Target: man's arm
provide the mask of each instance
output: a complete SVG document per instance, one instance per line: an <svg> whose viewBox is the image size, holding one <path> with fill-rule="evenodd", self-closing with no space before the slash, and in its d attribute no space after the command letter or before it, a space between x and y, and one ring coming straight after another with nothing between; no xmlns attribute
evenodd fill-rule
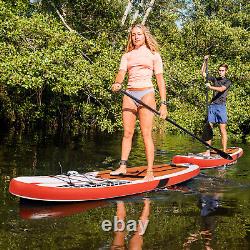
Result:
<svg viewBox="0 0 250 250"><path fill-rule="evenodd" d="M201 72L202 75L205 79L207 77L206 72L207 63L209 58L209 55L205 55L207 56L204 56L204 60L202 65Z"/></svg>
<svg viewBox="0 0 250 250"><path fill-rule="evenodd" d="M226 90L228 88L225 86L220 86L218 87L212 86L208 83L206 83L206 86L211 90L217 91L218 92L222 92Z"/></svg>

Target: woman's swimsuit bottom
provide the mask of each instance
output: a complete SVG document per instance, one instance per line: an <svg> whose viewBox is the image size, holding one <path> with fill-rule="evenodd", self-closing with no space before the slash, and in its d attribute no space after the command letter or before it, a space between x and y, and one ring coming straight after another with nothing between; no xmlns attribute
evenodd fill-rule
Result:
<svg viewBox="0 0 250 250"><path fill-rule="evenodd" d="M150 89L140 90L128 90L126 91L137 99L142 100L142 99L145 95L149 93L154 92L154 88L148 88ZM139 106L140 104L138 103L134 100L133 100L136 105Z"/></svg>

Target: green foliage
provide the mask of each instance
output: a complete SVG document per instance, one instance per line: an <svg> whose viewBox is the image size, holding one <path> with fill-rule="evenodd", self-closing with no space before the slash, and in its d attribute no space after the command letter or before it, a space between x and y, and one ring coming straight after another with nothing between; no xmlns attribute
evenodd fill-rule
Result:
<svg viewBox="0 0 250 250"><path fill-rule="evenodd" d="M250 119L249 112L249 83L250 79L249 68L250 43L248 27L250 23L250 19L247 15L250 6L247 1L238 1L238 6L235 1L225 4L221 0L216 8L216 13L211 14L213 1L193 1L191 7L185 6L185 17L182 23L182 28L178 29L174 24L176 18L168 19L168 24L164 22L154 27L154 17L151 22L153 27L157 30L157 38L163 46L161 50L166 69L165 78L167 82L167 90L169 97L169 102L170 116L180 124L192 131L199 132L202 127L202 123L205 117L206 104L205 99L205 87L204 82L200 74L200 70L204 55L208 54L212 55L209 62L209 74L216 75L218 65L222 63L229 63L229 73L228 77L232 80L233 84L229 92L227 104L229 116L229 132L231 136L238 139L248 137L250 131L249 128ZM244 22L236 22L236 15L244 16ZM166 126L172 131L178 133L178 129ZM238 13L239 6L242 6Z"/></svg>
<svg viewBox="0 0 250 250"><path fill-rule="evenodd" d="M35 123L47 125L53 123L55 127L71 128L72 124L77 125L77 129L85 129L94 128L111 131L118 125L112 123L116 109L116 105L110 105L111 99L109 87L113 77L110 66L115 67L118 57L118 52L113 51L92 39L86 39L76 34L65 31L63 26L51 15L47 14L35 13L30 17L16 15L9 11L7 17L5 14L8 6L1 2L2 9L1 16L2 29L4 31L1 36L1 83L6 89L3 99L13 98L8 112L14 111L14 122L20 125L25 126L30 123ZM2 116L6 113L6 105L5 110L1 110Z"/></svg>
<svg viewBox="0 0 250 250"><path fill-rule="evenodd" d="M121 95L110 94L110 86L113 81L126 40L128 26L121 26L120 22L127 3L119 0L115 1L104 0L92 1L88 0L64 1L43 1L31 5L27 0L9 1L0 0L0 82L1 86L0 99L0 118L7 126L18 125L22 127L44 126L50 130L67 129L74 133L79 133L91 129L111 132L121 128ZM229 78L234 82L228 97L229 133L237 138L249 138L250 127L249 83L250 79L249 68L250 47L249 30L250 19L249 14L250 5L247 0L227 1L204 1L200 0L190 1L173 1L156 1L153 9L147 20L148 25L160 44L161 52L165 67L165 75L169 104L170 117L184 127L196 133L201 132L201 124L205 117L205 90L204 81L200 75L200 69L204 54L210 54L209 70L214 75L219 64L225 62L229 64ZM161 121L159 127L177 133L181 131L171 126L163 125Z"/></svg>

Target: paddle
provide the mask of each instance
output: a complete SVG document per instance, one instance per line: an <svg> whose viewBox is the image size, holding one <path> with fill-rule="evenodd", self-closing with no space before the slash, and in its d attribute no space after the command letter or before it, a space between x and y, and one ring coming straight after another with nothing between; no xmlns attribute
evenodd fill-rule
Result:
<svg viewBox="0 0 250 250"><path fill-rule="evenodd" d="M206 70L205 68L206 73L205 84L209 83L208 82L208 58L206 58L205 60L206 66ZM206 113L208 116L208 107L209 109L208 105L209 107L208 100L208 89L206 86Z"/></svg>
<svg viewBox="0 0 250 250"><path fill-rule="evenodd" d="M175 122L170 119L168 117L164 119L169 122L183 131L188 134L192 137L199 141L207 147L208 147L214 150L215 151L222 157L229 160L232 160L232 158L230 155L219 149L215 148L189 131L186 129L182 127ZM135 97L124 90L120 90L120 92L134 100L141 105L145 107L151 111L152 112L159 116L160 116L160 113L143 102Z"/></svg>
<svg viewBox="0 0 250 250"><path fill-rule="evenodd" d="M208 89L206 86L206 115L205 124L203 128L202 137L203 140L208 141L212 139L213 137L213 131L209 122L208 121L208 111L209 107L208 96ZM208 81L208 59L205 59L206 67L206 78L205 82L207 85Z"/></svg>

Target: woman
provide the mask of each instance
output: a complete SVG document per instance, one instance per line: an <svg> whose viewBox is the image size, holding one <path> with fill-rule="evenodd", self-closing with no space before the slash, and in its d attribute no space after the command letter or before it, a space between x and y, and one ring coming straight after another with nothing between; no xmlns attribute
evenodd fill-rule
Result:
<svg viewBox="0 0 250 250"><path fill-rule="evenodd" d="M165 82L163 76L163 68L161 56L158 52L158 47L157 43L145 26L140 24L137 24L132 26L131 30L129 34L126 52L122 57L118 74L117 74L115 82L112 86L112 91L116 92L120 90L127 71L128 73L128 80L127 91L134 96L153 108L157 107L156 106L153 84L152 83L152 76L154 71L161 99L160 116L161 118L165 119L167 115ZM132 140L136 122L136 116L138 116L145 147L147 162L148 166L145 178L147 180L152 180L153 178L154 147L152 135L153 118L154 114L146 108L138 104L128 96L123 96L122 113L124 132L122 143L122 148L120 166L117 170L110 173L110 175L115 175L126 174L127 161L131 150Z"/></svg>

